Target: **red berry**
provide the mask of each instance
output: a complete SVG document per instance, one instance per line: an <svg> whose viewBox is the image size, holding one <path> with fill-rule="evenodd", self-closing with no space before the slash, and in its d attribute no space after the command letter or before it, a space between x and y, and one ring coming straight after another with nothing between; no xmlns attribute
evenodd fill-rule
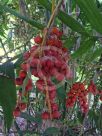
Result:
<svg viewBox="0 0 102 136"><path fill-rule="evenodd" d="M31 91L33 86L32 85L32 81L33 80L29 79L25 89L27 91Z"/></svg>
<svg viewBox="0 0 102 136"><path fill-rule="evenodd" d="M22 63L21 66L22 69L27 72L28 71L30 67L29 64L25 63Z"/></svg>
<svg viewBox="0 0 102 136"><path fill-rule="evenodd" d="M51 76L57 75L56 74L58 73L56 68L52 67L54 68L50 69L50 72Z"/></svg>
<svg viewBox="0 0 102 136"><path fill-rule="evenodd" d="M59 111L54 111L52 114L52 118L55 119L61 118L60 117L61 115Z"/></svg>
<svg viewBox="0 0 102 136"><path fill-rule="evenodd" d="M19 73L19 77L23 79L26 77L27 73L25 71L21 70Z"/></svg>
<svg viewBox="0 0 102 136"><path fill-rule="evenodd" d="M85 90L85 86L82 82L79 86L80 88L80 90Z"/></svg>
<svg viewBox="0 0 102 136"><path fill-rule="evenodd" d="M24 53L23 56L24 60L27 60L30 56L30 52L28 51Z"/></svg>
<svg viewBox="0 0 102 136"><path fill-rule="evenodd" d="M38 48L38 46L34 45L32 48L31 46L30 53L36 53L36 52Z"/></svg>
<svg viewBox="0 0 102 136"><path fill-rule="evenodd" d="M49 113L45 111L46 112L43 112L41 116L43 120L44 119L45 120L50 119L50 114Z"/></svg>
<svg viewBox="0 0 102 136"><path fill-rule="evenodd" d="M58 111L58 105L56 103L52 103L51 105L52 111Z"/></svg>
<svg viewBox="0 0 102 136"><path fill-rule="evenodd" d="M40 60L36 58L31 60L30 61L30 66L35 68L40 65Z"/></svg>
<svg viewBox="0 0 102 136"><path fill-rule="evenodd" d="M60 60L56 60L55 63L55 65L57 68L61 68L63 66Z"/></svg>
<svg viewBox="0 0 102 136"><path fill-rule="evenodd" d="M51 60L47 60L47 67L49 68L53 68L54 64Z"/></svg>
<svg viewBox="0 0 102 136"><path fill-rule="evenodd" d="M38 77L42 79L44 78L44 75L42 71L40 69L38 72Z"/></svg>
<svg viewBox="0 0 102 136"><path fill-rule="evenodd" d="M56 97L56 91L50 91L50 92L49 96L51 101Z"/></svg>
<svg viewBox="0 0 102 136"><path fill-rule="evenodd" d="M18 85L22 85L23 83L23 82L22 78L16 78L15 82L17 86Z"/></svg>
<svg viewBox="0 0 102 136"><path fill-rule="evenodd" d="M73 90L78 90L79 88L79 83L75 83L74 85L73 83L73 87L72 85Z"/></svg>
<svg viewBox="0 0 102 136"><path fill-rule="evenodd" d="M30 73L36 77L38 77L38 73L36 69L32 69L31 71L32 72Z"/></svg>
<svg viewBox="0 0 102 136"><path fill-rule="evenodd" d="M64 47L61 49L65 52L69 51L68 50L68 49Z"/></svg>
<svg viewBox="0 0 102 136"><path fill-rule="evenodd" d="M48 87L49 91L56 91L56 86L54 85L49 85Z"/></svg>
<svg viewBox="0 0 102 136"><path fill-rule="evenodd" d="M58 36L59 37L63 36L62 35L62 32L60 31L59 30L57 27L53 27L51 33L52 34L54 34Z"/></svg>
<svg viewBox="0 0 102 136"><path fill-rule="evenodd" d="M18 108L17 106L13 112L13 116L15 117L19 117L21 112L20 111L19 107Z"/></svg>
<svg viewBox="0 0 102 136"><path fill-rule="evenodd" d="M27 108L27 104L22 102L23 103L19 103L18 105L21 111L23 111Z"/></svg>
<svg viewBox="0 0 102 136"><path fill-rule="evenodd" d="M55 76L58 81L63 81L65 78L65 76L61 73L57 73Z"/></svg>
<svg viewBox="0 0 102 136"><path fill-rule="evenodd" d="M36 83L36 87L41 91L44 91L44 81L42 80L38 80Z"/></svg>
<svg viewBox="0 0 102 136"><path fill-rule="evenodd" d="M35 43L39 44L42 43L42 39L39 35L34 38Z"/></svg>

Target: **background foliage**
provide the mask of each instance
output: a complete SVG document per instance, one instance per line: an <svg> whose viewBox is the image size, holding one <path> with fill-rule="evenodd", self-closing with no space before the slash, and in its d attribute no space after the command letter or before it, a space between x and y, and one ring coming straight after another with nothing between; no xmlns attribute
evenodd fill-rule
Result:
<svg viewBox="0 0 102 136"><path fill-rule="evenodd" d="M17 90L14 84L14 80L17 75L20 68L20 64L22 63L22 57L24 52L31 48L33 44L32 38L42 31L45 26L46 26L50 16L51 12L51 0L18 0L19 1L11 0L0 0L0 103L3 109L4 116L6 123L6 127L10 128L12 121L13 115L12 117L12 112L15 106L16 102L16 92ZM70 64L73 70L74 74L74 78L72 81L68 81L68 84L72 85L73 82L78 81L82 81L86 80L87 85L92 78L97 85L98 89L102 90L102 4L97 0L68 0L64 2L66 2L66 6L64 10L60 10L55 20L55 25L59 27L63 30L65 34L63 38L64 46L67 47L71 55L71 59ZM82 133L84 135L91 134L97 136L102 135L102 118L101 120L102 112L102 108L101 103L96 100L99 98L95 98L91 100L93 101L93 105L88 115L86 120L86 124L90 124L88 130ZM84 118L78 110L78 107L76 107L69 113L69 117L71 113L74 117L68 119L64 118L57 123L61 122L67 126L68 125L67 131L65 132L71 136L77 134L74 129L74 127L77 131L79 126L84 124L85 122ZM54 127L48 128L41 135L50 135L53 133L57 136L59 133L59 129ZM41 121L39 118L35 118L28 114L22 114L21 116L31 122L33 121L41 125ZM65 94L61 91L65 89L60 88L58 91L58 95L64 111L64 100ZM36 109L35 106L33 107L35 111L40 112L41 108L41 103L42 97ZM16 127L19 134L23 136L23 132ZM34 130L33 133L40 135L39 130ZM66 129L62 127L62 134L64 130ZM25 135L28 132L24 132Z"/></svg>

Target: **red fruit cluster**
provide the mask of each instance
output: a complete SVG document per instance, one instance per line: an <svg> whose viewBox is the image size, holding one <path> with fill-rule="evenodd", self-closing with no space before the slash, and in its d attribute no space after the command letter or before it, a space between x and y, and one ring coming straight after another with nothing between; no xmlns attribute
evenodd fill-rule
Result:
<svg viewBox="0 0 102 136"><path fill-rule="evenodd" d="M77 102L78 102L80 106L81 110L83 113L87 113L89 108L88 103L88 99L87 95L90 93L91 93L96 96L97 95L101 96L100 97L100 100L102 100L102 91L97 90L97 88L93 81L90 81L90 83L88 87L86 88L84 83L78 82L73 84L71 88L67 94L66 105L67 108L73 107L76 101Z"/></svg>
<svg viewBox="0 0 102 136"><path fill-rule="evenodd" d="M53 119L58 118L60 117L60 113L58 110L58 106L55 102L56 94L56 87L52 81L52 78L56 78L59 82L69 78L71 77L71 72L69 67L68 66L69 54L68 56L67 49L63 47L63 44L61 40L62 33L58 28L54 27L50 30L50 31L45 44L43 47L41 46L43 39L40 35L37 35L34 39L35 45L28 51L24 53L24 63L21 64L22 72L16 80L16 84L22 86L23 83L25 78L26 78L26 74L30 71L32 75L39 78L37 82L36 83L38 90L45 94L46 102L47 108L48 106L48 111L42 113L42 117L43 119L47 119L51 118ZM32 89L32 82L30 78L25 88L26 93L27 92ZM18 109L19 105L18 107L17 105L17 111ZM46 84L45 82L46 79Z"/></svg>
<svg viewBox="0 0 102 136"><path fill-rule="evenodd" d="M25 61L21 66L24 71L28 71L30 68L32 75L33 75L42 79L45 77L48 79L49 78L54 77L59 81L61 81L65 79L66 78L70 78L71 74L70 69L67 64L69 59L68 52L67 54L67 49L63 47L62 40L61 42L60 38L62 34L58 29L59 28L53 28L46 42L46 44L43 48L43 54L39 59L40 52L39 54L41 46L40 45L42 41L42 38L39 36L38 36L34 38L35 42L38 45L33 46L30 50L31 51L27 51L24 55L24 59ZM38 44L39 42L39 46Z"/></svg>
<svg viewBox="0 0 102 136"><path fill-rule="evenodd" d="M18 101L16 107L13 112L14 117L18 117L19 116L21 112L25 111L27 107L27 103L23 102L22 99L22 91L20 91L19 90L18 97ZM27 75L27 71L26 70L22 70L19 72L19 76L20 77L16 78L15 82L17 86L18 84L21 88L21 90L22 90L22 86L25 79ZM26 87L25 85L24 96L26 97L28 92L31 90L32 90L32 81L30 78L27 82Z"/></svg>
<svg viewBox="0 0 102 136"><path fill-rule="evenodd" d="M99 95L101 102L102 100L102 90L98 90L96 86L92 80L91 80L89 85L88 88L88 92L92 93L94 95Z"/></svg>
<svg viewBox="0 0 102 136"><path fill-rule="evenodd" d="M26 110L27 108L27 101L26 103L23 99L22 101L22 90L20 89L18 93L17 103L15 108L13 112L13 116L16 117L20 116L20 113ZM26 96L26 94L23 95Z"/></svg>
<svg viewBox="0 0 102 136"><path fill-rule="evenodd" d="M58 81L62 81L66 79L64 78L69 78L70 76L70 70L67 64L69 57L67 53L66 47L65 49L63 46L63 44L61 40L60 39L62 35L62 31L61 33L58 28L54 27L51 31L48 38L46 42L46 44L42 50L43 50L43 54L41 58L39 58L39 56L37 53L38 48L37 45L33 51L33 58L30 62L31 73L35 76L39 77L39 79L36 83L36 85L39 90L40 91L45 94L46 98L47 105L50 111L46 111L42 113L42 118L44 119L48 119L50 118L55 119L60 117L60 113L58 110L58 106L55 102L56 94L56 87L52 81L51 80L52 77L56 78ZM46 90L46 85L44 79L45 78L46 78L47 86L48 90ZM38 44L37 40L38 36L34 39L35 43L37 43ZM38 43L40 44L42 43ZM46 92L47 91L49 92Z"/></svg>
<svg viewBox="0 0 102 136"><path fill-rule="evenodd" d="M50 119L50 113L46 111L42 113L42 119L46 120L49 119ZM54 111L52 114L52 119L58 119L61 115L59 111Z"/></svg>
<svg viewBox="0 0 102 136"><path fill-rule="evenodd" d="M51 80L47 81L48 93L47 95L46 89L46 85L44 81L45 80L39 80L36 82L36 86L39 90L40 91L45 94L46 98L47 105L49 108L49 104L50 102L50 106L51 110L50 108L51 112L51 116L49 110L48 112L46 111L42 113L42 118L44 119L48 119L53 118L51 119L56 119L60 117L60 112L58 110L58 106L56 102L55 104L56 92L56 87L52 81Z"/></svg>
<svg viewBox="0 0 102 136"><path fill-rule="evenodd" d="M91 80L89 85L88 88L88 92L93 93L91 94L96 95L98 92L97 88L93 81Z"/></svg>
<svg viewBox="0 0 102 136"><path fill-rule="evenodd" d="M27 107L27 103L23 102L19 102L16 107L14 111L13 112L13 116L15 117L19 117L21 112L25 111Z"/></svg>
<svg viewBox="0 0 102 136"><path fill-rule="evenodd" d="M76 101L78 101L80 105L80 107L83 113L86 113L88 110L87 93L88 93L85 87L84 83L76 82L78 83L74 83L71 88L69 92L67 94L68 97L66 101L66 106L67 108L72 107L73 107Z"/></svg>
<svg viewBox="0 0 102 136"><path fill-rule="evenodd" d="M17 77L15 81L16 85L22 86L25 79L27 75L27 71L25 70L26 71L22 70L21 70L19 74L19 75L18 79ZM27 82L25 89L25 91L30 91L32 88L32 80L30 78Z"/></svg>

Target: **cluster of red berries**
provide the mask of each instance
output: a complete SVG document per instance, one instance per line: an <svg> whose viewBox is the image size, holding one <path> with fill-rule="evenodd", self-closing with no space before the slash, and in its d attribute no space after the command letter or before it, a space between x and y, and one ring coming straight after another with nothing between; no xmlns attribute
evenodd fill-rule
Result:
<svg viewBox="0 0 102 136"><path fill-rule="evenodd" d="M23 82L27 75L27 72L23 70L21 70L19 74L19 75L18 79L17 77L15 81L16 85L20 85L19 86L23 85ZM27 82L25 89L27 91L31 90L32 88L32 80L30 78Z"/></svg>
<svg viewBox="0 0 102 136"><path fill-rule="evenodd" d="M88 88L88 92L92 93L93 95L97 95L98 91L96 86L92 80L91 80L89 85Z"/></svg>
<svg viewBox="0 0 102 136"><path fill-rule="evenodd" d="M91 79L89 86L88 87L88 91L94 95L99 95L101 102L102 100L102 90L98 90L96 86L92 80Z"/></svg>
<svg viewBox="0 0 102 136"><path fill-rule="evenodd" d="M89 109L88 101L88 97L87 97L89 93L91 93L96 96L96 95L100 95L100 100L102 100L101 97L102 99L102 91L98 91L96 86L93 81L90 81L90 83L88 87L86 88L84 83L78 82L74 83L71 88L67 94L66 105L67 108L73 107L76 101L77 102L78 102L80 106L81 110L83 113L87 113Z"/></svg>
<svg viewBox="0 0 102 136"><path fill-rule="evenodd" d="M26 110L27 108L27 103L25 102L19 102L16 107L14 111L13 112L13 116L16 117L20 116L20 113Z"/></svg>
<svg viewBox="0 0 102 136"><path fill-rule="evenodd" d="M69 59L68 52L67 54L67 49L63 47L62 40L61 42L60 38L62 34L58 29L59 28L53 28L46 42L46 45L43 47L40 46L42 42L43 39L39 36L35 37L34 40L36 44L28 51L24 54L24 59L25 61L21 66L23 70L28 71L28 69L30 69L32 74L33 75L42 79L45 77L48 79L52 77L54 77L59 81L61 81L65 79L70 77L70 69L67 64L67 63ZM43 48L43 53L41 57L39 57L41 49L39 48Z"/></svg>
<svg viewBox="0 0 102 136"><path fill-rule="evenodd" d="M60 39L62 35L62 31L61 33L58 28L55 27L51 29L49 36L46 41L46 44L43 49L43 56L40 58L38 58L40 57L35 55L31 62L32 72L33 75L39 77L39 79L36 83L36 85L39 90L40 91L44 93L46 97L46 86L44 79L45 76L46 78L47 86L48 90L48 94L47 95L49 95L47 99L46 98L47 105L50 109L49 110L51 111L46 111L42 113L42 118L44 119L48 119L53 118L51 119L56 119L60 117L60 113L58 110L58 106L56 102L55 104L56 92L56 87L52 81L52 77L56 78L58 81L62 81L66 78L69 78L70 76L70 70L67 64L69 57L67 51L67 49L63 47L62 41ZM40 36L36 36L34 40L36 44L41 44L42 40ZM37 48L40 48L37 46L35 53L37 52ZM37 65L39 64L40 66ZM50 108L49 106L50 104ZM38 62L35 62L36 61ZM34 64L35 63L37 64Z"/></svg>
<svg viewBox="0 0 102 136"><path fill-rule="evenodd" d="M67 108L72 107L73 107L76 101L78 101L80 105L82 112L85 113L88 111L87 95L87 93L88 93L85 87L84 83L76 82L78 83L74 83L71 88L69 92L67 94L68 97L66 101L66 106Z"/></svg>
<svg viewBox="0 0 102 136"><path fill-rule="evenodd" d="M60 117L60 112L58 110L58 105L59 104L55 103L56 93L56 87L52 81L51 80L47 81L47 85L48 89L47 87L48 91L48 94L45 93L47 93L46 90L46 85L44 81L45 80L39 80L36 82L36 86L39 90L40 91L44 93L46 97L47 106L49 107L48 103L49 104L50 102L50 106L51 110L50 108L51 112L51 116L49 111L44 111L42 114L42 118L45 119L51 119L49 118L55 119ZM48 99L46 95L50 95L48 97Z"/></svg>
<svg viewBox="0 0 102 136"><path fill-rule="evenodd" d="M70 69L68 65L69 56L66 48L62 46L64 45L63 44L61 40L62 33L58 28L54 27L50 30L44 46L42 48L41 44L42 46L43 37L42 37L39 35L34 38L35 45L28 51L24 53L24 61L21 65L22 70L19 75L19 76L16 80L16 85L18 85L22 86L23 83L25 78L26 78L27 73L30 71L31 74L39 78L37 82L36 81L36 86L38 89L40 91L45 94L46 102L46 104L49 110L42 113L42 118L44 119L48 119L50 118L55 119L60 117L60 113L58 110L58 106L55 102L56 94L56 87L52 81L52 78L55 78L58 82L62 81L71 77L71 73ZM25 88L25 94L30 90L32 89L32 81L33 80L29 79L27 84ZM17 105L17 110L19 106L20 105ZM46 84L45 82L46 79Z"/></svg>
<svg viewBox="0 0 102 136"><path fill-rule="evenodd" d="M18 117L22 111L25 111L27 107L27 102L24 102L22 99L22 86L24 81L27 75L27 72L23 70L22 69L19 73L19 77L18 78L17 77L15 81L16 85L17 85L21 86L20 91L19 89L18 95L17 104L15 109L13 113L14 117ZM28 93L32 88L32 81L30 78L27 82L26 86L25 87L24 93L24 97L26 97Z"/></svg>

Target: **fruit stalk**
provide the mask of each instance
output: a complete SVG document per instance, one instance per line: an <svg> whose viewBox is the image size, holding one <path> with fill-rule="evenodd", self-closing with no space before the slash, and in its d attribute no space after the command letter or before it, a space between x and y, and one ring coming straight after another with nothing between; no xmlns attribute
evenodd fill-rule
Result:
<svg viewBox="0 0 102 136"><path fill-rule="evenodd" d="M60 5L61 7L62 0L59 0L59 1L56 7L52 13L52 14L48 23L47 26L44 31L43 40L41 46L42 48L46 43L46 42L48 31L49 31L54 19L55 19L56 16L58 12ZM42 49L41 47L40 56L42 56Z"/></svg>
<svg viewBox="0 0 102 136"><path fill-rule="evenodd" d="M45 85L46 97L46 101L48 104L48 108L50 115L50 119L52 119L52 112L51 105L49 97L48 87L47 82L45 77L44 82L45 80Z"/></svg>

